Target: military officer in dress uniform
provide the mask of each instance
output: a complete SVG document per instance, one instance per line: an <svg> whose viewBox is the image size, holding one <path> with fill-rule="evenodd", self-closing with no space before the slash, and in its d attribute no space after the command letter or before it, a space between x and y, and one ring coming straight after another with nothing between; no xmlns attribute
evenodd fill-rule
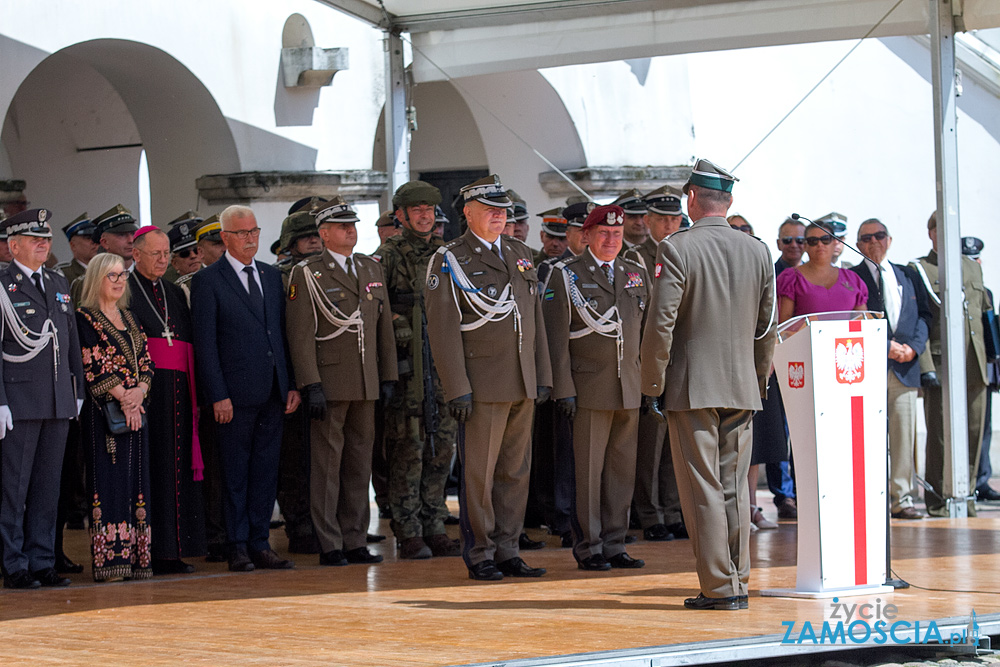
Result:
<svg viewBox="0 0 1000 667"><path fill-rule="evenodd" d="M933 316L927 345L920 357L921 382L924 393L924 411L927 433L925 457L925 479L934 491L924 493L928 514L939 517L949 516L946 498L941 496L944 478L944 444L943 397L939 379L942 374L941 307L941 288L939 280L937 220L934 212L928 222L928 233L933 248L927 255L912 263L927 291L929 306ZM967 397L969 481L975 487L984 424L987 383L987 360L984 335L983 313L991 309L984 285L981 265L963 255L961 259L964 301ZM976 516L975 503L971 499L968 503L968 516Z"/></svg>
<svg viewBox="0 0 1000 667"><path fill-rule="evenodd" d="M731 191L736 178L707 160L698 160L684 189L693 225L660 243L654 273L653 301L641 344L642 391L646 407L659 414L661 396L667 412L672 459L680 470L677 479L685 519L693 547L701 593L684 601L686 609L736 610L748 607L750 510L747 478L751 454L751 428L753 411L760 410L767 383L775 339L775 287L770 255L762 242L730 227L725 217L732 202Z"/></svg>
<svg viewBox="0 0 1000 667"><path fill-rule="evenodd" d="M542 218L540 236L542 249L534 254L534 265L538 266L547 259L558 258L565 251L566 243L566 220L562 215L562 207L557 207L536 215Z"/></svg>
<svg viewBox="0 0 1000 667"><path fill-rule="evenodd" d="M446 243L433 232L441 198L440 191L431 184L417 180L402 184L393 195L395 218L402 220L403 232L387 240L378 249L389 295L400 376L400 390L386 406L386 436L389 473L389 501L392 517L391 526L403 559L459 556L460 545L446 535L444 522L449 516L444 493L457 438L457 424L447 409L443 389L427 341L425 299L427 268L432 256Z"/></svg>
<svg viewBox="0 0 1000 667"><path fill-rule="evenodd" d="M573 541L570 524L573 499L573 478L572 422L565 414L558 410L553 402L549 401L536 406L533 434L531 480L525 525L545 523L551 535L559 535L563 547L571 547ZM570 204L561 212L567 221L566 234L567 248L559 257L546 260L537 267L540 285L539 296L543 293L553 266L560 261L572 259L586 250L582 228L588 213L596 206L593 202L583 201ZM531 540L526 534L521 534L520 549L543 548L544 542Z"/></svg>
<svg viewBox="0 0 1000 667"><path fill-rule="evenodd" d="M311 427L311 474L310 487L312 516L321 550L320 565L338 566L350 563L374 564L384 559L368 551L365 540L370 516L368 490L371 474L375 402L398 378L390 309L382 269L377 260L352 252L357 240L357 215L340 196L332 198L315 215L325 251L299 262L289 276L287 316L288 342L295 375L311 418L317 422Z"/></svg>
<svg viewBox="0 0 1000 667"><path fill-rule="evenodd" d="M641 414L639 420L635 489L633 497L634 508L645 539L651 541L663 541L688 538L683 519L666 424L647 411ZM681 199L683 194L679 189L666 185L647 194L643 199L647 209L645 220L650 236L640 244L626 250L624 257L640 264L650 273L655 266L659 242L681 229L683 218Z"/></svg>
<svg viewBox="0 0 1000 667"><path fill-rule="evenodd" d="M4 358L0 362L0 438L4 439L0 451L0 537L3 543L3 581L6 588L32 588L69 585L70 581L56 573L54 546L61 471L69 421L79 415L84 388L81 352L68 282L62 275L43 267L51 247L50 211L44 209L30 209L12 216L1 224L8 235L13 261L0 274L0 299L4 300L2 345Z"/></svg>
<svg viewBox="0 0 1000 667"><path fill-rule="evenodd" d="M839 259L845 248L844 242L847 232L847 216L837 212L831 212L817 219L815 223L828 230L835 240L835 245L833 255L833 264L841 268L850 268L851 264L843 262Z"/></svg>
<svg viewBox="0 0 1000 667"><path fill-rule="evenodd" d="M647 210L643 196L637 189L632 189L621 194L612 204L621 207L625 213L623 252L634 246L642 243L648 238L649 232L646 226L645 217Z"/></svg>
<svg viewBox="0 0 1000 667"><path fill-rule="evenodd" d="M56 267L66 278L69 284L83 275L89 262L96 254L99 248L92 238L95 226L85 212L62 228L67 237L73 257L70 261L60 264Z"/></svg>
<svg viewBox="0 0 1000 667"><path fill-rule="evenodd" d="M500 236L506 222L506 209L511 203L498 177L493 175L461 188L468 231L436 252L429 266L425 296L430 343L449 406L460 423L459 448L463 474L460 493L460 516L463 557L473 580L498 580L506 576L533 577L544 575L544 569L529 567L519 556L518 539L522 528L529 479L531 430L534 398L546 399L551 385L551 371L538 291L537 275L529 248L518 240Z"/></svg>
<svg viewBox="0 0 1000 667"><path fill-rule="evenodd" d="M624 543L629 523L629 506L635 477L636 445L640 403L639 346L649 295L646 270L633 261L618 258L623 240L624 210L614 205L596 207L589 213L582 228L588 249L577 257L557 262L547 283L542 301L553 371L553 393L558 409L573 420L573 452L575 464L575 498L573 522L574 554L580 569L641 568L645 563L626 554Z"/></svg>
<svg viewBox="0 0 1000 667"><path fill-rule="evenodd" d="M171 253L171 263L161 279L175 283L183 276L194 273L202 266L200 253L195 236L195 230L204 222L203 218L194 211L190 210L168 223L167 230Z"/></svg>
<svg viewBox="0 0 1000 667"><path fill-rule="evenodd" d="M527 244L529 229L529 216L526 203L521 196L517 194L514 190L508 188L507 193L513 204L513 231L512 236Z"/></svg>

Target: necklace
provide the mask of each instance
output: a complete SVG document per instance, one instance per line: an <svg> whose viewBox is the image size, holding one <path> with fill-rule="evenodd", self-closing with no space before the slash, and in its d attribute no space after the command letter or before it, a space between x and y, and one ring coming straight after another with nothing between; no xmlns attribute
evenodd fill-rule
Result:
<svg viewBox="0 0 1000 667"><path fill-rule="evenodd" d="M161 337L166 339L169 346L173 346L172 340L175 334L169 326L169 308L165 292L163 298L164 314L163 318L159 315L158 309L153 303L137 277L136 282L138 284L139 290L143 295L151 310L163 327L163 331Z"/></svg>

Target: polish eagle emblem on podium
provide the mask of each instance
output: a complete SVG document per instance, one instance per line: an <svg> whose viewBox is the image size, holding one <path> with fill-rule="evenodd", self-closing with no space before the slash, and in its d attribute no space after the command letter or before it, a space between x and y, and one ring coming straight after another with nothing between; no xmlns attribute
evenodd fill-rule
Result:
<svg viewBox="0 0 1000 667"><path fill-rule="evenodd" d="M864 378L864 358L863 339L837 338L835 342L835 354L836 378L839 383L850 384L861 382Z"/></svg>
<svg viewBox="0 0 1000 667"><path fill-rule="evenodd" d="M790 388L803 388L805 383L805 373L804 362L789 362L788 373L788 381Z"/></svg>

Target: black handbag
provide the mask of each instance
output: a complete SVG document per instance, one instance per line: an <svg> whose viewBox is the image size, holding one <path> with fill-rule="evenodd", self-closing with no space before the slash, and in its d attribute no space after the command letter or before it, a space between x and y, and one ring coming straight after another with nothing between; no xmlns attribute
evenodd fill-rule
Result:
<svg viewBox="0 0 1000 667"><path fill-rule="evenodd" d="M109 432L114 435L124 435L132 432L127 423L127 419L118 402L113 400L102 405L102 410L104 414ZM142 414L142 427L146 427L146 415Z"/></svg>

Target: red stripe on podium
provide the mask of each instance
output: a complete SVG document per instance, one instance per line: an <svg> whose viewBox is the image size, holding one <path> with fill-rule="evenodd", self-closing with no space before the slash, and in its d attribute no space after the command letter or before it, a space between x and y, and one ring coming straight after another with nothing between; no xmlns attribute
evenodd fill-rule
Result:
<svg viewBox="0 0 1000 667"><path fill-rule="evenodd" d="M867 546L866 517L864 439L863 396L853 396L851 402L853 485L855 564L855 585L867 585Z"/></svg>
<svg viewBox="0 0 1000 667"><path fill-rule="evenodd" d="M861 320L851 320L849 323L849 332L861 332Z"/></svg>

